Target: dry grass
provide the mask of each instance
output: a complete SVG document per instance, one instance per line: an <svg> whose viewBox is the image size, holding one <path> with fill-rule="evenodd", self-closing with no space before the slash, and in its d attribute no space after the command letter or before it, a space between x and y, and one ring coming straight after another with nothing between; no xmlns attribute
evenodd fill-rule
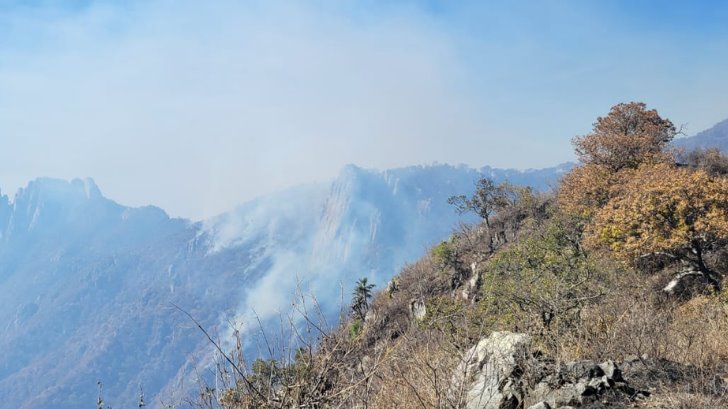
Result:
<svg viewBox="0 0 728 409"><path fill-rule="evenodd" d="M636 407L647 409L715 409L728 407L728 397L722 396L713 396L701 394L674 392L669 392L657 395Z"/></svg>

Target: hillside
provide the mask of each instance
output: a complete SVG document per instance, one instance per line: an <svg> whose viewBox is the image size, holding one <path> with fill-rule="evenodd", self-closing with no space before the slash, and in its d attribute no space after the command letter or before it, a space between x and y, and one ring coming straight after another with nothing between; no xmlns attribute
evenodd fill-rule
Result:
<svg viewBox="0 0 728 409"><path fill-rule="evenodd" d="M75 409L96 402L96 381L103 380L105 401L115 407L134 407L139 385L143 385L150 407L159 407L162 402L177 401L198 388L196 377L211 355L210 346L187 318L169 304L178 304L216 334L229 334L228 318L249 324L253 307L260 318L276 320L278 310L285 310L298 284L317 293L329 319L337 320L341 290L348 294L357 278L367 276L381 288L404 264L420 257L430 245L447 236L460 218L447 203L447 196L471 191L480 173L470 168L438 165L413 167L379 172L349 166L330 184L302 186L255 200L219 217L199 223L170 218L156 207L128 208L104 197L91 179L70 181L38 178L10 199L4 195L0 201L0 322L0 348L8 353L0 354L0 393L5 407ZM558 168L540 171L534 183L543 187L562 171ZM530 174L488 169L498 179Z"/></svg>
<svg viewBox="0 0 728 409"><path fill-rule="evenodd" d="M459 208L480 215L479 223L458 227L450 238L431 248L427 255L404 269L376 294L365 279L358 281L342 323L329 330L321 324L315 309L299 309L306 322L303 329L291 328L295 338L265 343L274 346L253 362L235 364L234 350L217 379L224 389L202 389L200 407L243 408L325 407L517 409L580 408L715 408L728 406L728 306L724 280L728 270L728 157L709 152L694 153L695 163L676 163L669 143L676 131L672 123L641 103L617 104L607 116L599 118L592 132L573 140L580 163L563 175L559 188L553 195L483 178L475 192L452 201ZM312 305L305 296L294 301L300 305Z"/></svg>
<svg viewBox="0 0 728 409"><path fill-rule="evenodd" d="M693 136L684 138L677 139L673 142L677 147L681 147L688 151L698 148L706 149L713 148L717 148L723 152L728 151L728 119L725 119L712 127L702 131Z"/></svg>

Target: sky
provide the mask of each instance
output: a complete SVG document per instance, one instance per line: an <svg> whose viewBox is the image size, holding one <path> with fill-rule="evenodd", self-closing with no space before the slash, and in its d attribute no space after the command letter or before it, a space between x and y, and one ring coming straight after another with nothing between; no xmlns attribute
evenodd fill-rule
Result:
<svg viewBox="0 0 728 409"><path fill-rule="evenodd" d="M332 180L346 163L379 169L437 162L525 169L545 167L572 160L571 137L588 132L594 120L618 102L642 101L694 134L728 117L728 2L614 1L414 1L352 0L170 1L0 0L0 189L11 196L34 177L93 177L105 195L125 205L158 205L172 215L200 220L225 211L247 200L297 184Z"/></svg>

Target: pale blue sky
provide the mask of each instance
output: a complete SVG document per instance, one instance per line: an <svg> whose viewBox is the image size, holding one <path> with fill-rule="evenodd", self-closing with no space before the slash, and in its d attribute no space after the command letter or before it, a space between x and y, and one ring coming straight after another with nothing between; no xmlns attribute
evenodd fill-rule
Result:
<svg viewBox="0 0 728 409"><path fill-rule="evenodd" d="M93 177L106 195L127 205L157 204L175 215L199 218L216 214L252 197L302 182L330 180L346 162L380 169L435 161L522 168L548 166L572 159L570 138L588 131L594 119L619 101L641 100L694 133L728 117L728 6L721 2L597 1L295 1L0 1L0 188L10 194L36 176Z"/></svg>

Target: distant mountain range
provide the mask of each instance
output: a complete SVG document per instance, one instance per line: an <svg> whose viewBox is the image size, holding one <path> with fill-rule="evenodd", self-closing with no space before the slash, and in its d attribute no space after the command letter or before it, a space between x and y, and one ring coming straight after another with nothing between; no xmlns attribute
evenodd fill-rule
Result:
<svg viewBox="0 0 728 409"><path fill-rule="evenodd" d="M410 167L379 172L348 165L332 183L305 185L254 200L216 218L197 223L170 217L157 207L128 208L104 197L92 180L36 179L10 199L0 196L0 361L0 392L3 407L71 409L93 406L96 399L96 381L103 380L105 401L114 407L134 407L139 385L143 385L149 407L158 407L196 389L195 373L209 355L210 347L190 321L169 305L173 302L192 314L211 331L222 336L229 332L224 323L229 319L250 319L253 309L263 321L286 309L298 284L315 293L335 321L342 294L348 295L355 280L366 276L380 288L406 263L421 257L429 246L447 237L461 219L446 202L450 195L472 192L476 180L482 175L546 189L570 168L569 164L548 169L521 171L441 165Z"/></svg>
<svg viewBox="0 0 728 409"><path fill-rule="evenodd" d="M693 136L674 140L674 145L683 148L688 151L697 148L717 148L724 152L728 152L728 118L718 123L712 127Z"/></svg>

